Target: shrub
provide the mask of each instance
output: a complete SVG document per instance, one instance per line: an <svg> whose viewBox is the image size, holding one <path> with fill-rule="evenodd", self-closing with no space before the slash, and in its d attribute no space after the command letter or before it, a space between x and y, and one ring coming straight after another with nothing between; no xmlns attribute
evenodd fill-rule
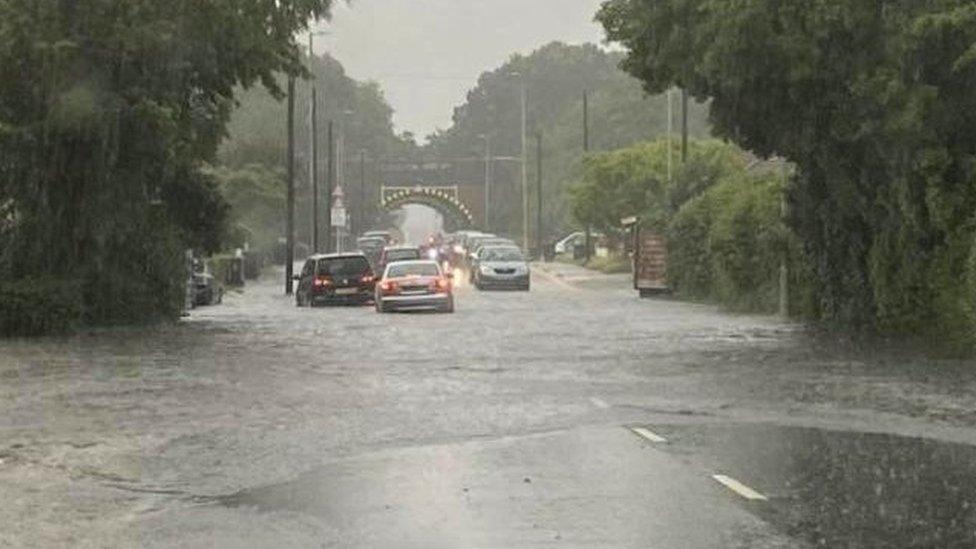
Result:
<svg viewBox="0 0 976 549"><path fill-rule="evenodd" d="M69 331L79 323L82 315L82 298L78 282L47 277L43 278L27 278L15 281L0 282L0 336L8 336L22 337L64 333Z"/></svg>
<svg viewBox="0 0 976 549"><path fill-rule="evenodd" d="M687 202L672 219L667 229L669 247L668 270L668 279L673 290L680 295L693 299L711 299L713 295L713 279L710 242L709 243L712 221L711 204L707 197L700 196Z"/></svg>
<svg viewBox="0 0 976 549"><path fill-rule="evenodd" d="M804 282L806 274L800 249L782 221L781 204L783 189L781 178L773 176L749 176L740 173L707 190L704 194L685 203L671 219L667 228L669 243L669 280L674 290L683 297L716 301L733 310L773 312L778 307L780 265L786 253L791 264L791 289L799 299L794 310L805 308L809 298Z"/></svg>

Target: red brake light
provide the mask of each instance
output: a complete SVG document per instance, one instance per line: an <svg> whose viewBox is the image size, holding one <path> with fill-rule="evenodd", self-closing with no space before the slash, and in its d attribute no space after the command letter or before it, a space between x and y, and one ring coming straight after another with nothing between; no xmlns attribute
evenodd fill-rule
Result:
<svg viewBox="0 0 976 549"><path fill-rule="evenodd" d="M385 293L395 293L397 290L397 283L390 281L384 281L381 285L381 290Z"/></svg>
<svg viewBox="0 0 976 549"><path fill-rule="evenodd" d="M448 279L444 278L438 278L435 283L436 287L441 290L446 290L450 288L450 283Z"/></svg>
<svg viewBox="0 0 976 549"><path fill-rule="evenodd" d="M315 278L313 282L313 285L317 287L321 287L328 286L332 284L332 282L330 279L326 278L318 277L320 278Z"/></svg>
<svg viewBox="0 0 976 549"><path fill-rule="evenodd" d="M361 281L364 283L368 283L372 282L376 279L373 275L369 275L367 274L362 277Z"/></svg>

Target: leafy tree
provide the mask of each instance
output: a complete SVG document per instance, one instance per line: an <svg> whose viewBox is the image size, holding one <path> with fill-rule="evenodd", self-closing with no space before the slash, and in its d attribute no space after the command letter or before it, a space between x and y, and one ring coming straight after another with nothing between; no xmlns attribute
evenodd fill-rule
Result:
<svg viewBox="0 0 976 549"><path fill-rule="evenodd" d="M736 148L715 140L690 140L689 145L689 158L686 164L679 164L680 146L677 140L671 140L672 172L669 182L668 163L669 140L663 139L609 152L591 154L585 159L582 181L571 188L570 193L573 216L582 225L588 225L605 232L610 232L619 227L621 218L637 215L641 216L644 222L662 227L685 202L699 195L719 181L745 169L745 154Z"/></svg>
<svg viewBox="0 0 976 549"><path fill-rule="evenodd" d="M976 10L970 0L882 2L781 2L774 0L608 0L598 14L610 40L621 43L628 51L623 67L654 93L675 85L685 87L700 100L710 99L711 119L717 133L763 156L784 156L800 168L789 189L792 224L804 244L815 270L820 318L840 324L972 339L972 325L963 324L961 289L974 232L976 121Z"/></svg>
<svg viewBox="0 0 976 549"><path fill-rule="evenodd" d="M182 245L209 247L220 224L204 222L223 210L212 193L212 184L198 173L202 162L213 160L232 108L235 90L260 83L279 96L276 73L303 74L299 49L293 38L310 20L327 16L331 0L284 0L246 3L211 0L76 0L0 0L0 200L8 220L0 253L0 280L20 280L42 275L82 282L83 317L89 322L106 323L176 315L182 292Z"/></svg>
<svg viewBox="0 0 976 549"><path fill-rule="evenodd" d="M347 206L371 220L379 216L379 193L376 181L377 159L414 155L418 149L410 136L398 136L393 129L392 111L377 83L356 81L347 76L341 63L327 55L303 59L316 83L318 110L319 181L324 185L327 175L328 143L328 122L332 121L337 153L342 139L341 169L337 169L338 184L345 186ZM218 157L220 165L251 175L240 180L254 182L265 180L264 176L253 178L255 165L260 165L265 172L285 166L287 151L286 105L266 89L256 88L242 91L228 127L229 138L223 142ZM300 203L309 203L311 199L309 180L310 127L311 80L298 82L296 89L296 185ZM263 210L272 217L267 220L254 219L252 208L243 213L250 223L266 228L281 225L274 220L281 218L283 210L271 210L268 202ZM300 209L295 232L300 236L311 234L310 218ZM361 193L359 189L361 168L365 168L367 188ZM365 157L365 166L360 165L361 154ZM264 196L262 189L258 187L254 192ZM267 239L262 236L259 240L265 244Z"/></svg>
<svg viewBox="0 0 976 549"><path fill-rule="evenodd" d="M589 91L590 149L594 151L611 150L665 135L667 130L667 111L664 96L650 97L641 90L640 83L617 67L623 56L592 44L574 45L552 42L527 55L516 55L497 69L482 74L476 87L468 93L466 102L455 110L452 126L429 137L428 150L443 157L478 157L484 154L484 136L490 137L494 155L517 158L521 153L521 84L524 79L527 92L530 179L534 182L536 161L534 135L540 131L544 136L544 194L547 236L569 228L573 222L567 200L569 185L581 178L583 153L582 92ZM495 168L495 204L501 208L494 228L515 233L521 228L521 188L516 184L520 177L517 163L498 161ZM693 103L690 110L690 128L692 136L705 137L709 134L705 107ZM674 108L677 115L678 105L675 100Z"/></svg>

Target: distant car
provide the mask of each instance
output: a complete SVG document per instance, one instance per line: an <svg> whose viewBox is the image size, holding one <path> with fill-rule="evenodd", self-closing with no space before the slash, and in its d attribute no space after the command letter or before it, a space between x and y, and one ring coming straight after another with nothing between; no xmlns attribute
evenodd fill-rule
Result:
<svg viewBox="0 0 976 549"><path fill-rule="evenodd" d="M427 260L419 261L400 261L388 265L375 290L375 304L377 312L384 313L397 310L420 309L432 309L447 313L454 313L454 299L451 279L436 262Z"/></svg>
<svg viewBox="0 0 976 549"><path fill-rule="evenodd" d="M377 272L383 272L389 264L399 261L405 261L418 260L422 258L420 249L415 246L387 246L383 251L380 257Z"/></svg>
<svg viewBox="0 0 976 549"><path fill-rule="evenodd" d="M396 238L392 231L382 230L374 230L365 232L362 236L365 237L379 237L384 239L387 245L392 245L396 243Z"/></svg>
<svg viewBox="0 0 976 549"><path fill-rule="evenodd" d="M474 273L474 284L479 290L492 289L511 289L527 291L530 289L530 267L519 248L511 246L486 246L481 248L478 259L478 266Z"/></svg>
<svg viewBox="0 0 976 549"><path fill-rule="evenodd" d="M468 256L466 262L469 275L469 280L473 285L475 278L475 274L478 268L479 260L479 256L484 248L501 246L506 247L518 248L518 245L509 239L498 237L484 239L480 239L475 242L476 246Z"/></svg>
<svg viewBox="0 0 976 549"><path fill-rule="evenodd" d="M378 265L384 248L388 245L383 237L359 237L356 242L358 250L362 252L367 258L376 271L379 271Z"/></svg>
<svg viewBox="0 0 976 549"><path fill-rule="evenodd" d="M466 267L471 268L471 263L472 255L481 247L484 242L500 238L498 236L491 234L479 234L467 237L464 242L465 255L464 260Z"/></svg>
<svg viewBox="0 0 976 549"><path fill-rule="evenodd" d="M364 304L373 298L375 286L374 272L367 259L361 252L351 254L339 254L317 255L308 258L300 274L295 277L298 282L296 293L296 306L315 306L329 304Z"/></svg>
<svg viewBox="0 0 976 549"><path fill-rule="evenodd" d="M558 255L565 254L572 254L576 246L585 246L586 233L581 231L570 234L559 241L554 246L554 253ZM600 233L591 232L591 240L595 240L604 236Z"/></svg>

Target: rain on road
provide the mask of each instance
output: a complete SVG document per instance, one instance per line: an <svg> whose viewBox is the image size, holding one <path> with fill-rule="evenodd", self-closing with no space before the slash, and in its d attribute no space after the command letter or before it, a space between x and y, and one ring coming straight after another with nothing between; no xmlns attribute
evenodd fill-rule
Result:
<svg viewBox="0 0 976 549"><path fill-rule="evenodd" d="M888 547L967 547L976 544L974 494L976 374L968 361L929 360L897 350L847 349L773 318L722 314L710 306L636 298L623 277L592 275L570 265L536 268L531 294L458 290L458 313L377 315L371 308L298 309L280 293L278 279L268 278L175 326L91 332L69 338L0 342L0 546L70 546L582 547Z"/></svg>

